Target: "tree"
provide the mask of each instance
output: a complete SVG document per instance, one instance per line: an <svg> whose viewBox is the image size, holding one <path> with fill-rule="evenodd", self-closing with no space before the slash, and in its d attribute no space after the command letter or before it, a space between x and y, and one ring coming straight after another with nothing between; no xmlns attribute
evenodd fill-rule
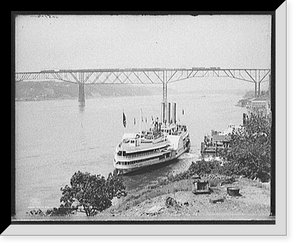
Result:
<svg viewBox="0 0 300 249"><path fill-rule="evenodd" d="M113 174L109 173L107 180L103 176L99 175L92 175L89 173L83 173L78 171L71 177L70 182L70 186L67 185L63 188L61 188L62 194L60 201L62 204L60 205L68 210L73 209L75 204L77 208L82 207L85 212L87 216L92 216L98 213L111 206L112 204L111 200L116 196L124 195L125 187L120 177L114 172Z"/></svg>
<svg viewBox="0 0 300 249"><path fill-rule="evenodd" d="M262 181L267 181L270 179L271 157L271 116L266 116L259 112L254 112L256 113L251 113L247 121L244 126L240 129L234 130L231 136L231 150L227 153L225 157L229 163L228 167L232 168L232 170L251 179L258 178Z"/></svg>

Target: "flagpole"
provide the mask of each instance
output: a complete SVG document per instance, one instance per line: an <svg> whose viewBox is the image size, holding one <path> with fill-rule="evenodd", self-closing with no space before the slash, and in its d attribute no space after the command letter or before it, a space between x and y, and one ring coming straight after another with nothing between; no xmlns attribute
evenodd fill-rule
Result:
<svg viewBox="0 0 300 249"><path fill-rule="evenodd" d="M125 133L126 119L125 112L124 111L124 107L122 110L122 114L123 128L123 137ZM122 156L123 154L123 139L122 141Z"/></svg>
<svg viewBox="0 0 300 249"><path fill-rule="evenodd" d="M125 133L125 128L124 119L125 115L124 108L122 109L123 113L123 133ZM125 120L126 120L126 119L125 118Z"/></svg>

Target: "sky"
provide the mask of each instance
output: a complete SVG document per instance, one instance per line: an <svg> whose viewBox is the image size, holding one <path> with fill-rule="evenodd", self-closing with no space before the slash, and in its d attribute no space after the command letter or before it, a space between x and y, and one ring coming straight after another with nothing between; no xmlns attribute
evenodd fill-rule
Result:
<svg viewBox="0 0 300 249"><path fill-rule="evenodd" d="M34 15L20 15L16 17L15 38L16 72L36 71L56 69L86 69L109 68L181 68L204 67L239 68L270 68L271 56L271 15L201 15L197 16L181 15L152 16L142 15L59 15L49 17Z"/></svg>

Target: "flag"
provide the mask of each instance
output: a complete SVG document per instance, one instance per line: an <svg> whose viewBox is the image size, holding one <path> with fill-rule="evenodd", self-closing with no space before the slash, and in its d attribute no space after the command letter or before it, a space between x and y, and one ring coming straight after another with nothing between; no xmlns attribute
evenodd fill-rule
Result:
<svg viewBox="0 0 300 249"><path fill-rule="evenodd" d="M123 114L123 125L126 129L126 117L124 111Z"/></svg>

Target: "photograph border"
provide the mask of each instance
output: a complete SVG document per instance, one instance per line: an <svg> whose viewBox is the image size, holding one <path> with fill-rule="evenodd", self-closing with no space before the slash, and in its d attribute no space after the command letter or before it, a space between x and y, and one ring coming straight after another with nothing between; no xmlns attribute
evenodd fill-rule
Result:
<svg viewBox="0 0 300 249"><path fill-rule="evenodd" d="M275 11L266 11L234 12L226 11L224 12L197 12L197 15L266 15L271 15L271 72L275 72L271 74L271 100L272 122L272 126L271 130L272 134L272 151L271 184L270 217L275 217L264 220L176 220L150 220L146 219L138 220L97 220L77 220L43 219L17 220L11 219L11 225L92 225L163 225L242 225L275 225L276 223L276 172L276 133L275 119L278 118L275 114L277 110L276 105L276 82L277 78L276 63L276 47L275 40L276 20ZM14 177L15 169L15 147L12 141L11 146L12 151L11 156L11 161L12 165L11 170L11 214L14 215L15 211L15 175ZM14 82L15 68L14 61L15 57L14 52L15 50L14 43L12 43L12 61L13 61L11 69L12 87L12 97L14 97ZM15 38L14 20L17 15L24 14L29 14L29 12L14 12L11 17L12 23L12 38ZM70 12L66 13L56 12L43 12L40 14L71 14L69 15L80 14L77 12ZM91 14L89 15L100 14L108 14L107 12L81 12L80 15ZM12 131L11 138L15 142L15 132L14 127L11 127ZM161 15L167 13L159 11L155 13L151 12L152 15ZM14 111L13 110L11 117L12 124L15 124L14 115ZM15 107L13 98L11 102L13 109ZM186 13L181 13L173 12L170 14L188 14ZM114 14L114 12L108 12L110 14ZM129 14L126 11L124 14Z"/></svg>

